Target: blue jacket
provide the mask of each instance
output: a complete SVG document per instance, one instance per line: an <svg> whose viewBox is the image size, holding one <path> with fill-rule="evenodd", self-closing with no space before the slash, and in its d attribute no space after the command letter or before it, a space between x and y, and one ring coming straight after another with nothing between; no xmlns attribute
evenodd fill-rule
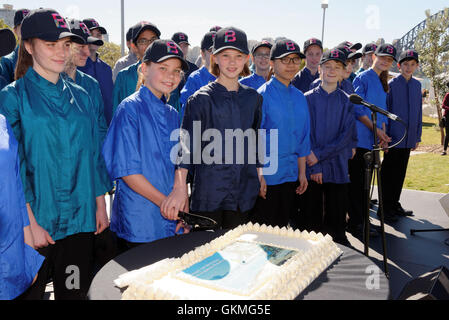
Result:
<svg viewBox="0 0 449 320"><path fill-rule="evenodd" d="M197 90L211 82L216 80L216 77L211 74L204 65L202 68L191 73L186 82L180 94L180 103L184 106L187 102L188 98L194 94Z"/></svg>
<svg viewBox="0 0 449 320"><path fill-rule="evenodd" d="M18 143L15 138L12 130L3 115L0 115L0 225L0 300L8 300L15 299L29 288L35 276L38 272L45 258L32 248L24 243L24 235L23 228L30 225L20 175L20 160L18 156Z"/></svg>
<svg viewBox="0 0 449 320"><path fill-rule="evenodd" d="M261 116L262 97L253 89L245 86L240 86L238 92L231 92L217 82L213 82L199 89L188 101L185 107L185 113L181 128L189 135L181 134L181 141L184 151L182 161L178 166L188 170L192 177L192 185L191 208L192 212L211 212L219 210L225 210L246 212L252 209L258 195L260 187L257 171L258 164L257 145L257 135L260 124ZM256 141L239 144L235 143L236 140L225 139L227 131L237 132L240 128L242 133L254 133L253 137ZM220 134L221 137L212 136L213 144L207 135L210 133ZM232 150L227 146L226 141L232 141ZM204 155L213 158L210 165ZM238 151L242 152L243 158L237 158ZM256 158L251 158L247 155L252 155Z"/></svg>
<svg viewBox="0 0 449 320"><path fill-rule="evenodd" d="M247 77L241 79L240 82L242 84L248 86L257 90L258 89L266 82L265 78L255 73L253 73L253 74Z"/></svg>
<svg viewBox="0 0 449 320"><path fill-rule="evenodd" d="M14 81L15 68L17 63L19 46L17 46L14 51L7 55L1 58L0 63L0 76L4 78L6 81L6 86ZM0 87L1 90L5 86L2 87Z"/></svg>
<svg viewBox="0 0 449 320"><path fill-rule="evenodd" d="M112 97L114 86L112 78L112 71L111 67L100 59L97 54L97 60L94 63L89 57L87 60L86 66L77 69L82 72L91 76L98 81L100 87L103 100L104 104L104 114L107 124L109 125L112 119L112 114L113 108Z"/></svg>
<svg viewBox="0 0 449 320"><path fill-rule="evenodd" d="M103 153L111 179L115 180L117 189L111 217L111 228L119 237L131 242L144 243L175 235L176 222L167 220L162 216L159 207L134 191L123 181L122 177L138 174L143 175L157 190L168 196L173 187L176 158L171 161L171 152L178 141L172 141L171 136L174 131L179 128L177 111L154 96L147 87L142 86L139 91L126 98L118 107L107 135L103 148Z"/></svg>
<svg viewBox="0 0 449 320"><path fill-rule="evenodd" d="M398 148L415 148L416 144L421 141L422 129L422 98L421 83L417 80L412 78L407 82L403 76L400 75L390 80L389 84L390 90L387 96L387 101L388 111L399 116L407 125L407 135L404 141L396 147ZM404 129L403 125L395 121L389 121L387 128L387 133L392 139L392 144L397 143L402 137L404 133Z"/></svg>
<svg viewBox="0 0 449 320"><path fill-rule="evenodd" d="M303 93L305 93L310 90L310 86L312 82L319 78L319 74L318 72L314 75L311 74L310 70L306 67L305 67L293 78L292 83L292 85L296 87L298 89Z"/></svg>
<svg viewBox="0 0 449 320"><path fill-rule="evenodd" d="M355 93L362 97L364 100L381 108L387 110L386 100L387 102L387 94L384 90L379 77L373 69L370 69L358 75L353 82ZM373 132L362 123L358 119L363 116L367 116L371 121L371 110L368 108L361 105L355 105L355 113L357 118L356 122L358 142L357 147L372 150L374 142L373 137ZM383 124L388 125L388 118L381 114L377 114L377 127L381 129Z"/></svg>
<svg viewBox="0 0 449 320"><path fill-rule="evenodd" d="M292 85L287 87L274 77L257 91L263 96L262 117L261 129L267 130L266 135L266 154L271 157L275 156L270 153L272 139L270 130L278 130L278 153L277 157L278 161L278 171L273 175L266 175L264 171L265 180L268 185L278 185L287 182L293 182L298 181L299 174L298 163L298 158L308 156L311 150L310 139L310 117L307 102L302 92ZM264 170L271 164L266 163Z"/></svg>
<svg viewBox="0 0 449 320"><path fill-rule="evenodd" d="M355 119L353 110L353 106L346 95L342 90L338 89L329 94L320 86L306 93L306 97L310 113L311 125L311 148L318 160L317 164L311 167L307 167L307 176L310 180L310 174L323 173L323 183L333 183L340 184L349 183L348 168L348 161L352 155L352 147L354 146L355 132Z"/></svg>
<svg viewBox="0 0 449 320"><path fill-rule="evenodd" d="M354 93L354 88L352 82L351 82L346 79L345 78L340 84L339 88L345 92L348 96ZM312 82L312 83L310 86L310 90L311 90L318 87L321 83L321 79L319 78Z"/></svg>

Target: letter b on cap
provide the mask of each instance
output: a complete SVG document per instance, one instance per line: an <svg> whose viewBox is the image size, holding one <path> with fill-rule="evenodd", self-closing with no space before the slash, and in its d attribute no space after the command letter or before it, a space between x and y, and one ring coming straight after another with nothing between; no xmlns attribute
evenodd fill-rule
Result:
<svg viewBox="0 0 449 320"><path fill-rule="evenodd" d="M167 42L167 46L168 52L169 53L179 54L179 52L177 47L175 43L173 42Z"/></svg>
<svg viewBox="0 0 449 320"><path fill-rule="evenodd" d="M236 41L236 35L234 31L230 30L225 33L225 43L234 42Z"/></svg>
<svg viewBox="0 0 449 320"><path fill-rule="evenodd" d="M286 42L286 46L288 51L294 51L296 48L294 43L292 42Z"/></svg>
<svg viewBox="0 0 449 320"><path fill-rule="evenodd" d="M68 27L65 20L57 13L53 13L52 16L54 20L57 27L60 28L64 28L68 29Z"/></svg>

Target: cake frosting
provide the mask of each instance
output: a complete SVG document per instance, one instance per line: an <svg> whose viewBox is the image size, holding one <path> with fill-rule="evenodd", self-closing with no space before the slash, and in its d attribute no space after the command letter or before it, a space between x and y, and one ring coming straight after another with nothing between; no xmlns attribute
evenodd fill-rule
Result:
<svg viewBox="0 0 449 320"><path fill-rule="evenodd" d="M125 289L121 299L129 300L290 300L296 297L343 253L329 235L325 236L311 232L254 224L250 223L239 227L185 254L181 257L165 259L149 266L122 275L114 281L117 287Z"/></svg>

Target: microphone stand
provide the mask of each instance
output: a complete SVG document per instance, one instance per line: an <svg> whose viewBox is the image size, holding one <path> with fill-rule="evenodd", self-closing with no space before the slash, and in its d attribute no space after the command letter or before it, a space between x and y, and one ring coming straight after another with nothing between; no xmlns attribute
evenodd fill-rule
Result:
<svg viewBox="0 0 449 320"><path fill-rule="evenodd" d="M384 220L382 192L380 170L381 166L380 155L380 147L378 143L377 130L377 112L372 111L373 134L374 142L372 150L364 155L365 165L365 185L364 189L365 193L365 200L366 212L364 224L364 254L369 257L369 235L370 225L369 221L370 215L370 201L371 179L374 173L377 179L378 193L378 214L380 218L381 226L382 240L383 252L384 272L387 278L389 277L386 248L386 242Z"/></svg>

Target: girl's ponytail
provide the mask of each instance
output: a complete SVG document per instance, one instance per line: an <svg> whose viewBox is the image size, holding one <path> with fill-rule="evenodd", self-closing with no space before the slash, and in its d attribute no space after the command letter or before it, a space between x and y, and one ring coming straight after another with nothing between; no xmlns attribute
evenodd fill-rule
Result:
<svg viewBox="0 0 449 320"><path fill-rule="evenodd" d="M25 46L25 42L22 40L19 46L18 54L18 58L15 70L14 79L15 80L17 80L23 77L27 72L29 68L33 66L33 58L31 54L26 50ZM29 40L27 40L32 47L33 45L33 39Z"/></svg>
<svg viewBox="0 0 449 320"><path fill-rule="evenodd" d="M389 79L389 71L383 71L379 76L380 79L384 90L387 94L389 91L389 87L388 83Z"/></svg>

